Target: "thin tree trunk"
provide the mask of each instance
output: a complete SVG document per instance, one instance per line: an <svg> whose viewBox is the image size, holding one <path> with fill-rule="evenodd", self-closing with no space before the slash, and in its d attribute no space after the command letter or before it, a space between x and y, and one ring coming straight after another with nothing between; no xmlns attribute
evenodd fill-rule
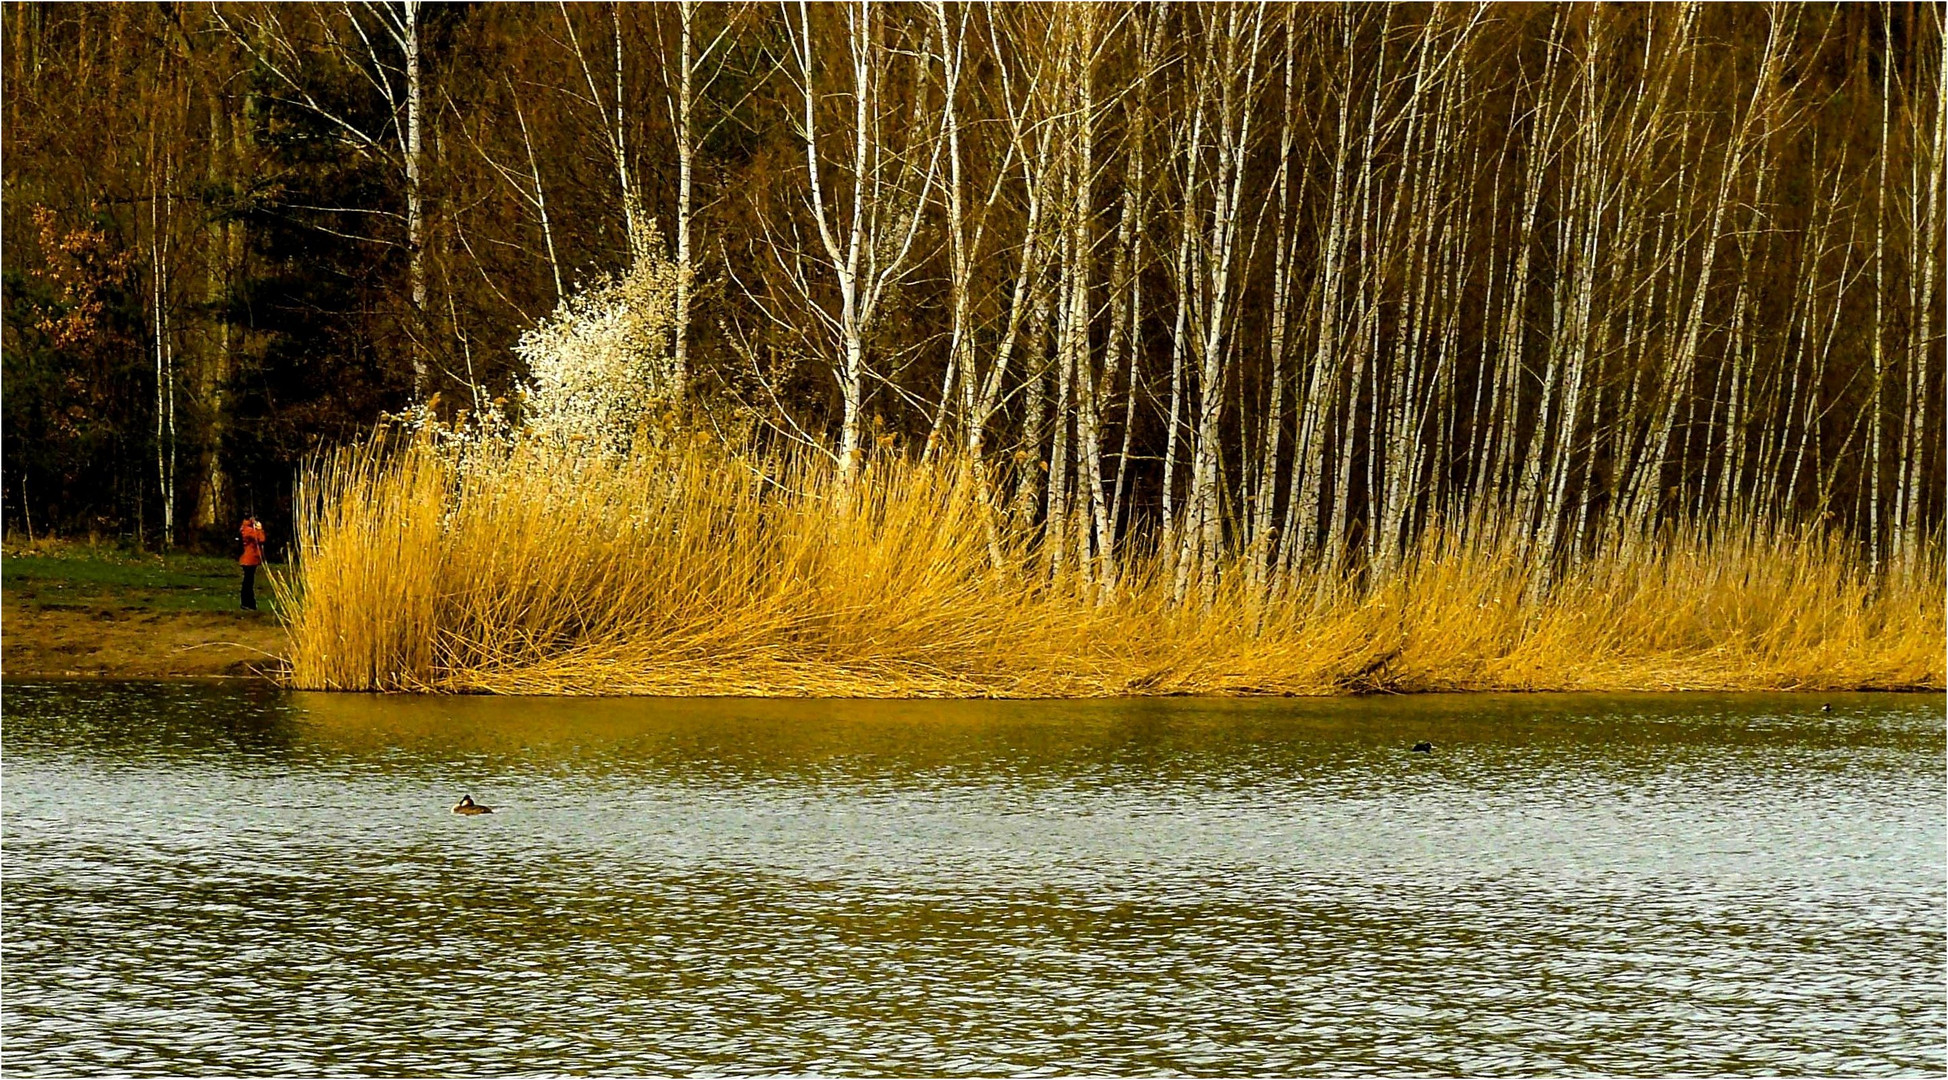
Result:
<svg viewBox="0 0 1948 1080"><path fill-rule="evenodd" d="M686 398L690 376L689 348L688 344L692 287L694 272L692 246L694 147L693 126L693 79L696 62L694 53L693 22L697 0L679 0L680 56L678 103L675 134L679 169L676 226L677 279L672 333L676 384L673 394L679 403ZM550 257L552 262L553 248L550 240ZM622 69L618 59L618 79Z"/></svg>
<svg viewBox="0 0 1948 1080"><path fill-rule="evenodd" d="M423 401L428 393L430 375L424 343L427 295L424 250L424 214L422 180L422 95L418 23L420 0L403 0L404 47L407 78L407 119L408 127L406 155L409 279L414 326L412 330L413 342L411 351L415 399Z"/></svg>
<svg viewBox="0 0 1948 1080"><path fill-rule="evenodd" d="M205 309L213 313L209 347L192 387L205 419L197 460L197 501L191 525L198 528L212 528L226 515L229 486L221 451L227 418L229 382L235 361L231 319L224 312L231 274L235 273L241 258L243 222L235 214L209 214L206 237L208 249L204 295ZM247 124L233 122L222 96L213 91L208 102L210 137L207 181L210 191L222 191L230 175L243 166L242 140L247 139Z"/></svg>
<svg viewBox="0 0 1948 1080"><path fill-rule="evenodd" d="M1883 388L1885 364L1884 354L1885 248L1885 211L1892 71L1891 54L1882 57L1881 116L1879 151L1879 182L1876 189L1875 219L1874 294L1873 338L1871 343L1872 379L1870 406L1870 445L1867 505L1869 555L1871 568L1878 570L1882 562L1882 532L1880 516L1882 497ZM1883 32L1891 37L1891 4L1883 3L1881 7ZM1892 53L1891 43L1885 52Z"/></svg>
<svg viewBox="0 0 1948 1080"><path fill-rule="evenodd" d="M1344 270L1350 225L1346 194L1351 143L1350 100L1353 94L1353 24L1350 12L1345 12L1346 23L1341 47L1347 57L1337 125L1337 137L1318 288L1319 304L1310 377L1298 422L1281 555L1284 573L1290 578L1299 562L1310 559L1318 550L1326 459L1326 431L1337 399Z"/></svg>
<svg viewBox="0 0 1948 1080"><path fill-rule="evenodd" d="M1940 314L1935 303L1941 244L1944 167L1948 159L1948 72L1937 50L1936 62L1935 111L1932 138L1921 138L1917 126L1914 154L1926 146L1929 157L1926 211L1910 217L1920 236L1910 246L1919 251L1922 263L1922 283L1919 302L1911 314L1909 360L1913 374L1910 394L1910 451L1905 457L1902 550L1908 572L1918 570L1923 538L1924 491L1929 487L1925 459L1930 452L1939 454L1940 442L1928 438L1930 387L1930 364L1936 353L1933 332Z"/></svg>
<svg viewBox="0 0 1948 1080"><path fill-rule="evenodd" d="M1284 35L1283 93L1280 120L1279 160L1276 183L1277 222L1273 250L1274 271L1268 363L1271 369L1268 410L1259 450L1258 483L1252 498L1253 513L1247 539L1248 564L1255 590L1264 590L1274 569L1266 564L1271 554L1271 535L1284 413L1285 379L1288 362L1288 325L1291 287L1291 269L1294 259L1290 172L1296 134L1294 119L1294 67L1298 47L1292 36L1296 33L1296 16L1287 8Z"/></svg>
<svg viewBox="0 0 1948 1080"><path fill-rule="evenodd" d="M1190 255L1197 227L1193 218L1205 112L1201 100L1194 112L1189 139L1184 145L1185 177L1173 284L1177 293L1171 341L1171 386L1166 427L1166 448L1163 466L1162 499L1164 530L1162 548L1174 557L1183 523L1174 502L1181 417L1183 408L1185 348L1191 304Z"/></svg>

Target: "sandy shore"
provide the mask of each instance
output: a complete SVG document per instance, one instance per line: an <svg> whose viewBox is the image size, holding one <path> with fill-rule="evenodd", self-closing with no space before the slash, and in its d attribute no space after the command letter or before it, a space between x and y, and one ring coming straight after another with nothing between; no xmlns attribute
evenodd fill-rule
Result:
<svg viewBox="0 0 1948 1080"><path fill-rule="evenodd" d="M275 671L285 635L270 614L193 611L116 610L105 606L46 607L8 602L0 607L0 677L19 679L38 677L83 677L139 679L192 677L267 678Z"/></svg>

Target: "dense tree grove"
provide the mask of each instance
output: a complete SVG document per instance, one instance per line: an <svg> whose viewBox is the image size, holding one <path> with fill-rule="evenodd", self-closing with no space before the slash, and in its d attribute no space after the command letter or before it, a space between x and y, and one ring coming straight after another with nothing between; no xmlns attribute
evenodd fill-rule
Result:
<svg viewBox="0 0 1948 1080"><path fill-rule="evenodd" d="M4 12L5 518L8 529L132 531L165 544L227 533L248 508L278 521L297 461L417 402L440 411L518 409L519 340L581 286L654 254L675 269L665 315L675 393L700 423L823 447L848 475L872 454L963 456L998 514L1040 530L1050 572L1106 578L1128 545L1173 555L1180 595L1207 585L1223 552L1273 583L1300 563L1384 566L1427 530L1518 539L1551 562L1641 541L1676 521L1726 528L1823 522L1848 530L1875 565L1903 562L1940 539L1943 510L1943 29L1938 5L666 4L420 4L8 5Z"/></svg>

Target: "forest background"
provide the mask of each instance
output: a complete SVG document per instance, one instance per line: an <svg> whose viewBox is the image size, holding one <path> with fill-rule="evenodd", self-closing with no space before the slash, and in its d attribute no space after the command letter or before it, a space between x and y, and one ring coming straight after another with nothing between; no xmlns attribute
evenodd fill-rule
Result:
<svg viewBox="0 0 1948 1080"><path fill-rule="evenodd" d="M975 463L1011 521L1038 529L1049 569L1111 575L1113 554L1139 539L1191 573L1238 551L1265 581L1313 564L1384 567L1432 529L1513 536L1549 565L1681 527L1838 529L1873 568L1915 562L1942 535L1942 65L1941 9L1919 4L1514 6L394 4L7 5L4 11L5 525L12 530L133 534L150 545L227 543L245 510L287 535L298 464L418 404L441 416L516 410L531 368L513 346L575 292L655 271L670 285L665 373L654 394L729 437L819 448L846 475L878 458L952 456Z"/></svg>

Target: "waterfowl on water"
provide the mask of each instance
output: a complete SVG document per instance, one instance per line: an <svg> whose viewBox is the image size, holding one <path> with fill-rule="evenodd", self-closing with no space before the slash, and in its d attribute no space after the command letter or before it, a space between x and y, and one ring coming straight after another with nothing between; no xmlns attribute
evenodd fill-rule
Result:
<svg viewBox="0 0 1948 1080"><path fill-rule="evenodd" d="M1416 743L1412 748L1412 752L1417 752L1432 753L1433 747L1430 741L1423 740Z"/></svg>
<svg viewBox="0 0 1948 1080"><path fill-rule="evenodd" d="M493 813L493 808L475 803L472 799L470 794L466 794L452 809L452 813L471 815Z"/></svg>

